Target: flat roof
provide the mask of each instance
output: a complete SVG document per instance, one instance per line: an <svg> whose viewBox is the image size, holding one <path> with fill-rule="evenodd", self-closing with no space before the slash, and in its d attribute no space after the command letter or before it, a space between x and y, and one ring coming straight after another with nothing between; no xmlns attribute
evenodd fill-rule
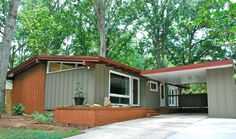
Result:
<svg viewBox="0 0 236 139"><path fill-rule="evenodd" d="M156 80L175 85L193 83L206 82L206 70L209 69L223 68L230 67L234 67L233 61L231 60L223 60L211 62L207 62L199 64L193 64L189 65L158 69L152 70L141 71L140 69L134 68L130 66L114 61L110 59L98 56L53 56L43 55L39 55L31 58L12 69L8 72L8 78L10 79L32 66L33 66L38 63L50 61L66 61L75 62L82 61L85 65L91 63L99 63L103 64L117 68L119 68L126 71L135 73L148 78L151 79Z"/></svg>
<svg viewBox="0 0 236 139"><path fill-rule="evenodd" d="M232 60L219 60L221 61L207 62L199 64L194 64L182 66L172 67L168 68L164 68L153 70L142 71L140 74L151 79L157 80L168 83L175 84L180 84L199 83L206 82L206 70L209 69L217 69L221 68L234 67L234 64Z"/></svg>

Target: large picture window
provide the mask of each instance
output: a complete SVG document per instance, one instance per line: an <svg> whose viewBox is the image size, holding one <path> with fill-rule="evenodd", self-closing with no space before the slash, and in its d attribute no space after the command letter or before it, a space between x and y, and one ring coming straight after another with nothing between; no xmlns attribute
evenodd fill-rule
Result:
<svg viewBox="0 0 236 139"><path fill-rule="evenodd" d="M139 79L137 78L134 79L134 77L128 75L113 71L110 71L110 79L109 77L110 83L109 87L110 92L109 93L110 99L113 104L129 105L133 105L133 104L137 106L139 105Z"/></svg>
<svg viewBox="0 0 236 139"><path fill-rule="evenodd" d="M127 77L120 75L112 73L110 73L110 78L111 80L110 85L111 89L110 87L110 93L115 94L129 96L129 88L130 90L129 86L130 86L129 84L130 80L129 82L130 78L128 77Z"/></svg>

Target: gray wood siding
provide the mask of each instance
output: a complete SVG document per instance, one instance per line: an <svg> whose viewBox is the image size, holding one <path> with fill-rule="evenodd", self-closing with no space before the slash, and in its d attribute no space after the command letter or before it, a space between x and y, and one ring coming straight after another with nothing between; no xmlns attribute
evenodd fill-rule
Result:
<svg viewBox="0 0 236 139"><path fill-rule="evenodd" d="M208 109L209 117L213 117L236 118L236 107L235 109L236 103L236 90L235 79L233 79L234 69L232 68L223 68L221 69L212 69L207 71L207 79L208 99Z"/></svg>
<svg viewBox="0 0 236 139"><path fill-rule="evenodd" d="M141 77L140 84L140 91L141 89L140 96L140 102L141 100L140 106L146 108L151 108L160 109L160 91L158 87L158 92L150 91L150 84L148 82L149 80L147 78L143 77Z"/></svg>
<svg viewBox="0 0 236 139"><path fill-rule="evenodd" d="M55 107L69 105L74 105L74 101L73 99L77 82L79 81L82 84L85 95L85 100L84 104L88 103L91 104L97 103L103 105L104 97L109 95L109 70L112 70L140 78L140 106L147 108L153 108L160 109L160 92L150 92L150 84L147 84L148 80L147 78L128 73L118 69L114 69L113 67L108 67L102 64L96 64L94 68L89 70L87 69L80 69L74 70L55 73L51 73L46 75L45 101L45 109L52 109Z"/></svg>
<svg viewBox="0 0 236 139"><path fill-rule="evenodd" d="M109 70L113 68L109 68L104 65L100 64L96 64L95 69L95 80L96 84L95 85L95 103L102 104L103 106L104 101L104 97L107 96L108 96L109 88Z"/></svg>
<svg viewBox="0 0 236 139"><path fill-rule="evenodd" d="M74 100L73 98L75 93L75 89L78 81L79 82L80 82L82 86L84 92L85 100L84 104L89 103L91 104L95 102L95 93L94 95L95 89L95 78L94 69L89 69L91 70L85 69L75 69L77 70L72 70L54 73L47 74L46 77L45 99L45 109L52 109L55 107L68 105L72 105L74 104Z"/></svg>

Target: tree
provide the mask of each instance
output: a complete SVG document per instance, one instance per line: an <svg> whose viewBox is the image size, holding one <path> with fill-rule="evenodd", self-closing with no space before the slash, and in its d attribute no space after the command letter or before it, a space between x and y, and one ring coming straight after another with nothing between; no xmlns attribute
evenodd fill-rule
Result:
<svg viewBox="0 0 236 139"><path fill-rule="evenodd" d="M93 11L95 14L96 19L95 24L99 33L100 41L100 50L99 55L104 57L108 57L110 58L115 57L113 52L117 49L121 48L123 49L126 44L130 43L132 39L135 35L135 31L132 26L134 25L135 20L137 20L137 17L133 15L135 15L134 3L135 2L126 0L122 1L118 0L119 1L113 0L94 0L96 1L91 1L91 3L93 7Z"/></svg>
<svg viewBox="0 0 236 139"><path fill-rule="evenodd" d="M3 34L3 29L5 25L6 15L7 17L7 12L9 7L8 4L9 4L8 0L1 0L0 3L0 16L1 14L0 19L0 34L1 38Z"/></svg>
<svg viewBox="0 0 236 139"><path fill-rule="evenodd" d="M3 33L2 42L0 46L1 50L0 51L0 102L3 103L4 103L4 93L6 81L6 78L8 69L8 65L10 53L12 39L14 34L14 30L16 25L16 19L18 8L20 4L20 0L11 0L9 4L9 10L8 15L6 20L4 29Z"/></svg>
<svg viewBox="0 0 236 139"><path fill-rule="evenodd" d="M229 0L224 0L219 2L205 1L197 1L188 3L186 8L182 10L182 13L179 18L178 24L171 30L176 34L174 38L173 45L170 45L169 50L171 53L169 56L170 60L176 65L181 65L190 64L198 62L223 59L228 58L233 58L236 52L235 47L235 31L233 31L236 25L235 19L233 19L235 12L233 12L236 4L231 3ZM177 51L179 53L174 53Z"/></svg>
<svg viewBox="0 0 236 139"><path fill-rule="evenodd" d="M105 17L106 9L109 4L110 3L113 1L109 0L95 0L93 1L93 0L91 1L94 8L94 11L96 15L97 20L97 24L99 32L100 40L100 51L99 55L103 57L106 57L106 53L105 36Z"/></svg>
<svg viewBox="0 0 236 139"><path fill-rule="evenodd" d="M139 10L139 16L140 22L139 20L141 30L143 30L148 33L147 35L149 42L147 42L152 44L151 48L147 48L150 52L154 58L151 60L154 60L157 68L165 67L167 66L165 62L166 60L166 56L167 52L166 51L169 39L170 30L170 26L171 26L176 16L179 7L176 6L179 2L175 0L151 0L147 1L140 1L136 6L138 12Z"/></svg>

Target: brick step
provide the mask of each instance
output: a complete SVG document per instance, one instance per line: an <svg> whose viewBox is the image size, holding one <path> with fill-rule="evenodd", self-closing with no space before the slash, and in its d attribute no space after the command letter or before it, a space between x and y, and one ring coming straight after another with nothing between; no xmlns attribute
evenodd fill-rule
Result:
<svg viewBox="0 0 236 139"><path fill-rule="evenodd" d="M148 117L160 115L160 113L158 112L150 112L146 114L146 117Z"/></svg>
<svg viewBox="0 0 236 139"><path fill-rule="evenodd" d="M166 114L169 113L169 109L165 107L161 107L160 110L161 115L162 114Z"/></svg>

